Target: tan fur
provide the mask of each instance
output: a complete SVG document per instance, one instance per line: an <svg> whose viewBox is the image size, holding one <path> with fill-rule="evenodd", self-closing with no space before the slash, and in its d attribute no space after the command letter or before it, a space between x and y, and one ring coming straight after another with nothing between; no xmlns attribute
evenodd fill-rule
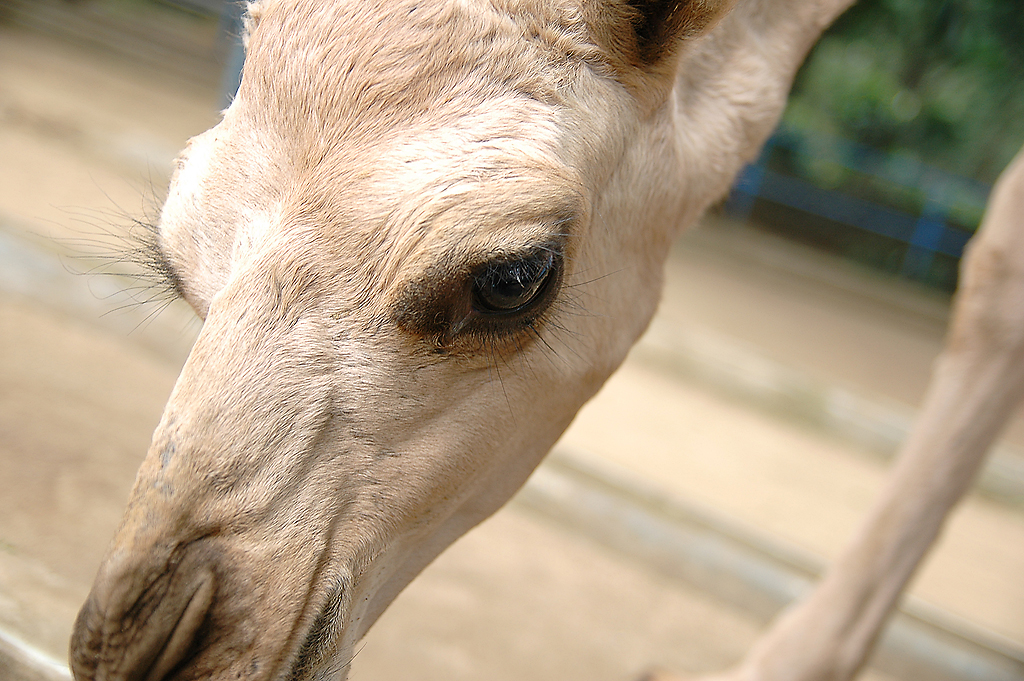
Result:
<svg viewBox="0 0 1024 681"><path fill-rule="evenodd" d="M819 33L847 3L745 0L722 19L726 3L668 3L668 29L647 30L659 44L619 33L639 20L617 0L399 0L383 3L262 0L250 8L247 63L238 97L215 128L194 139L182 154L161 219L159 245L187 300L206 321L159 424L124 518L76 625L71 662L78 680L190 678L311 679L345 675L355 644L403 587L446 546L498 508L517 490L584 403L619 364L655 310L668 243L726 189L738 167L755 153L778 119L793 72ZM814 674L841 654L843 671L858 666L894 590L869 569L863 593L886 592L868 620L840 609L841 629L805 659L782 644L758 648L744 679L847 678ZM540 304L503 326L482 312L470 293L488 266L551 252L557 273ZM868 530L867 541L908 534L898 520L895 529ZM836 588L847 594L863 573L852 568ZM907 562L896 541L887 556ZM809 675L787 675L789 667L812 669Z"/></svg>

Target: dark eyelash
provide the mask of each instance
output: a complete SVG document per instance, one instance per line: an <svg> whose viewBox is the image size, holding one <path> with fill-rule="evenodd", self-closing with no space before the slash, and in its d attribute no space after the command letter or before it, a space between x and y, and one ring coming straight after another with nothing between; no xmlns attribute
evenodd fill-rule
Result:
<svg viewBox="0 0 1024 681"><path fill-rule="evenodd" d="M121 243L123 249L115 255L123 263L133 266L133 271L127 274L138 282L135 291L143 294L144 302L159 300L166 302L183 297L183 289L181 280L160 245L158 226L152 222L134 219Z"/></svg>
<svg viewBox="0 0 1024 681"><path fill-rule="evenodd" d="M113 277L128 284L121 289L130 300L111 311L157 304L158 308L150 316L154 316L183 295L181 281L160 247L158 227L153 220L131 217L119 208L114 212L86 212L72 213L74 220L86 226L82 237L61 240L68 257L73 262L81 263L85 267L67 267L72 273ZM116 227L118 220L127 226Z"/></svg>
<svg viewBox="0 0 1024 681"><path fill-rule="evenodd" d="M151 222L135 221L128 238L136 246L127 258L140 269L142 278L151 284L153 291L178 298L184 298L183 286L179 276L160 245L158 227Z"/></svg>

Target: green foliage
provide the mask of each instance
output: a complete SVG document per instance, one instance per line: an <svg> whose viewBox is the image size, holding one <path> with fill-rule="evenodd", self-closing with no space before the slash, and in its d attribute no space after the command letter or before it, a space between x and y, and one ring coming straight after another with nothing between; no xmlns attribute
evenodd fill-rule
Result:
<svg viewBox="0 0 1024 681"><path fill-rule="evenodd" d="M1024 2L1019 0L863 0L837 22L818 45L799 74L784 121L787 126L808 132L844 138L911 160L918 160L949 172L991 183L1024 141ZM830 166L826 156L816 167L803 168L825 186L840 183L842 171Z"/></svg>

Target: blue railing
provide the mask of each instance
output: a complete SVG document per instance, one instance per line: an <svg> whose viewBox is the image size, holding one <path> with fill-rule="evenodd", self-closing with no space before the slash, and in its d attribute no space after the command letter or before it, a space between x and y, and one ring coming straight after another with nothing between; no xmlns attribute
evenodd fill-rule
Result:
<svg viewBox="0 0 1024 681"><path fill-rule="evenodd" d="M767 143L759 159L744 169L737 178L726 206L728 213L743 219L748 219L757 199L762 199L812 215L898 241L908 245L901 267L901 274L921 279L927 272L937 252L959 259L976 226L991 187L983 183L947 173L912 159L887 154L849 141L822 135L813 136L782 127ZM770 166L772 155L782 149L801 157L835 165L841 173L854 173L875 182L887 183L923 197L922 208L916 214L819 186L805 179L775 171ZM953 214L971 223L971 232L949 222Z"/></svg>

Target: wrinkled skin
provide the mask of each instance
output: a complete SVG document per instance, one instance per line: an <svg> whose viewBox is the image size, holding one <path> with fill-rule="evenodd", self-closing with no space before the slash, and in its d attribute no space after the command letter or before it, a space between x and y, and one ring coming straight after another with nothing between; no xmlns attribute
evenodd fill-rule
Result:
<svg viewBox="0 0 1024 681"><path fill-rule="evenodd" d="M206 322L165 409L118 531L76 625L70 658L77 679L311 679L346 675L354 645L402 588L446 546L501 506L524 482L582 405L617 367L656 309L666 249L673 236L718 197L775 124L794 70L813 40L844 3L747 2L726 18L727 2L679 3L642 25L616 2L402 2L375 3L266 0L253 8L247 61L239 95L216 127L192 140L180 157L162 215L156 247L174 283Z"/></svg>

